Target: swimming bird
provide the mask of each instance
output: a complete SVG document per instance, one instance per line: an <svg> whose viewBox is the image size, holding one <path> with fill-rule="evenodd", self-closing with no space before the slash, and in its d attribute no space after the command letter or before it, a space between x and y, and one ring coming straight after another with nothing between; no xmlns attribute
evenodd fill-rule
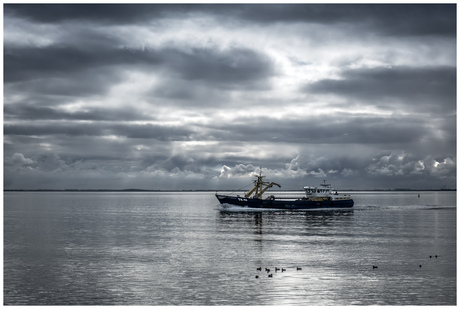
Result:
<svg viewBox="0 0 460 309"><path fill-rule="evenodd" d="M268 277L271 278L273 277L273 274L269 274Z"/></svg>
<svg viewBox="0 0 460 309"><path fill-rule="evenodd" d="M257 269L258 271L262 271L260 270L263 268L259 267Z"/></svg>
<svg viewBox="0 0 460 309"><path fill-rule="evenodd" d="M260 277L257 275L254 277L257 279Z"/></svg>
<svg viewBox="0 0 460 309"><path fill-rule="evenodd" d="M281 268L282 272L286 271L286 269L282 268L282 270Z"/></svg>
<svg viewBox="0 0 460 309"><path fill-rule="evenodd" d="M373 269L377 269L378 267L373 265Z"/></svg>
<svg viewBox="0 0 460 309"><path fill-rule="evenodd" d="M436 258L439 256L435 255L435 259Z"/></svg>
<svg viewBox="0 0 460 309"><path fill-rule="evenodd" d="M429 257L432 258L431 254Z"/></svg>
<svg viewBox="0 0 460 309"><path fill-rule="evenodd" d="M302 269L301 267L297 267L297 271L299 270L303 270Z"/></svg>
<svg viewBox="0 0 460 309"><path fill-rule="evenodd" d="M279 271L281 269L276 267L275 268L275 272Z"/></svg>
<svg viewBox="0 0 460 309"><path fill-rule="evenodd" d="M423 265L419 265L420 269L422 266Z"/></svg>
<svg viewBox="0 0 460 309"><path fill-rule="evenodd" d="M267 273L271 271L269 270L271 269L267 268L265 269Z"/></svg>

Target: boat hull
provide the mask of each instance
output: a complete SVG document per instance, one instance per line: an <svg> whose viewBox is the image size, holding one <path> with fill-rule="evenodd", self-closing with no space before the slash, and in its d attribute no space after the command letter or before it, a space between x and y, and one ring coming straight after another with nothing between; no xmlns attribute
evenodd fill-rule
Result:
<svg viewBox="0 0 460 309"><path fill-rule="evenodd" d="M257 208L286 209L307 209L342 208L352 208L355 202L351 199L331 200L317 201L305 199L295 199L291 200L283 199L264 199L240 197L221 195L216 194L217 198L221 204L226 204L238 206L242 207Z"/></svg>

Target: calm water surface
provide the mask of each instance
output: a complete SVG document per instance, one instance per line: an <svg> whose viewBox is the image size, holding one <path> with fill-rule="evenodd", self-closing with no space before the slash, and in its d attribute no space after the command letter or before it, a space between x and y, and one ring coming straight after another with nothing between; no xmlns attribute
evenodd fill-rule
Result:
<svg viewBox="0 0 460 309"><path fill-rule="evenodd" d="M4 305L13 305L456 305L456 192L448 192L414 192L352 192L356 206L350 210L306 211L243 211L237 209L221 210L213 193L142 193L4 192ZM256 271L257 267L270 268L274 276L270 279L266 271ZM285 268L286 272L275 272L275 267Z"/></svg>

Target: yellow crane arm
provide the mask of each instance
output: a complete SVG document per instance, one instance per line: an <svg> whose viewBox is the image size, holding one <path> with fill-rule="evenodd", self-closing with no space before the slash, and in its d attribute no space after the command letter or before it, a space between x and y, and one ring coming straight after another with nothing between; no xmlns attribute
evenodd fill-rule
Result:
<svg viewBox="0 0 460 309"><path fill-rule="evenodd" d="M261 174L257 176L257 180L254 180L254 187L244 195L246 196L244 197L249 198L254 192L254 198L258 198L261 199L264 192L268 189L275 185L279 187L282 187L278 184L273 182L269 183L263 181L263 177ZM263 186L267 186L264 189Z"/></svg>
<svg viewBox="0 0 460 309"><path fill-rule="evenodd" d="M246 196L247 198L251 196L251 195L257 188L257 186L253 187L250 191L247 191L249 192L245 194L245 198Z"/></svg>
<svg viewBox="0 0 460 309"><path fill-rule="evenodd" d="M282 187L278 184L273 182L271 183L264 189L259 193L259 198L261 198L263 193L270 188L275 185L279 187Z"/></svg>

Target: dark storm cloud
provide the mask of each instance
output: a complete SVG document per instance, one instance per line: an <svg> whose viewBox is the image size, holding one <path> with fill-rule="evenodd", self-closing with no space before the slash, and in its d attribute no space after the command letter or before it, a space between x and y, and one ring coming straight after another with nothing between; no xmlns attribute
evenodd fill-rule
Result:
<svg viewBox="0 0 460 309"><path fill-rule="evenodd" d="M14 16L26 18L34 21L46 23L57 23L65 21L88 21L100 23L114 23L118 24L144 22L148 19L168 16L168 12L174 11L176 7L180 13L184 8L184 5L145 4L138 4L134 5L126 4L5 4L5 12Z"/></svg>
<svg viewBox="0 0 460 309"><path fill-rule="evenodd" d="M232 48L223 50L196 48L189 51L185 51L169 48L156 50L152 49L138 50L123 48L113 48L85 49L73 46L53 46L40 48L32 47L6 49L5 56L4 78L6 83L32 80L34 84L29 85L41 92L57 94L71 93L73 89L78 92L86 88L86 92L95 93L104 89L103 85L120 81L121 77L117 70L121 67L136 69L144 71L155 70L171 77L187 80L195 80L218 84L225 88L238 86L243 87L252 87L259 81L274 75L274 69L268 56L247 48ZM50 78L50 86L44 85L39 81ZM95 85L99 86L95 89L91 89Z"/></svg>
<svg viewBox="0 0 460 309"><path fill-rule="evenodd" d="M145 139L170 140L188 140L192 131L185 128L166 126L162 125L142 124L124 124L86 123L61 123L31 124L4 124L4 133L7 135L24 135L43 136L56 135L79 136L83 135L90 136L113 136Z"/></svg>
<svg viewBox="0 0 460 309"><path fill-rule="evenodd" d="M189 52L183 52L176 50L165 50L165 57L168 61L168 66L182 78L188 80L203 80L209 82L219 82L227 84L232 84L237 83L243 85L252 80L264 79L274 74L272 64L268 56L250 49L242 48L231 48L233 49L220 51L213 49L193 49Z"/></svg>
<svg viewBox="0 0 460 309"><path fill-rule="evenodd" d="M291 23L297 22L330 24L343 23L365 25L391 35L443 35L456 36L456 9L455 4L420 4L416 5L408 4L301 4L245 4L241 5L225 4L191 4L187 5L167 4L139 4L135 5L115 4L102 5L98 4L78 4L64 5L60 4L34 5L9 4L4 7L7 14L28 18L35 21L53 23L79 20L100 23L114 23L118 24L143 22L148 20L174 17L178 18L200 14L214 15L221 20L233 22L238 19L250 23L274 23L278 22Z"/></svg>
<svg viewBox="0 0 460 309"><path fill-rule="evenodd" d="M60 110L54 107L47 106L43 104L19 104L17 103L13 105L6 105L4 108L4 119L37 120L78 120L101 121L115 121L122 120L126 121L143 120L151 120L155 119L155 116L146 114L134 109L126 107L120 108L104 108L90 107L83 111L77 111L71 112Z"/></svg>
<svg viewBox="0 0 460 309"><path fill-rule="evenodd" d="M19 79L13 81L9 80L9 82L5 81L4 86L6 92L13 94L17 94L22 97L27 93L27 100L31 103L39 103L49 105L57 105L66 104L77 98L87 98L106 94L113 86L122 82L124 76L118 71L113 68L107 67L104 68L87 68L84 70L73 72L64 72L53 74L41 74L37 71L33 72L28 69L16 72L10 71L7 73L5 68L4 75L10 74ZM12 102L9 100L5 100L5 105Z"/></svg>
<svg viewBox="0 0 460 309"><path fill-rule="evenodd" d="M402 67L344 70L341 79L324 79L306 86L303 90L308 93L336 94L348 98L372 103L378 106L380 102L387 100L397 100L399 104L403 104L405 109L419 110L421 109L436 113L454 112L456 108L456 67L429 67Z"/></svg>
<svg viewBox="0 0 460 309"><path fill-rule="evenodd" d="M5 73L5 82L14 82L46 77L63 78L75 72L86 71L99 67L122 65L156 65L161 62L160 55L153 51L146 52L138 50L122 48L104 47L96 49L89 49L72 46L66 46L53 45L45 47L25 47L5 48L5 53L4 57L5 65L4 69Z"/></svg>
<svg viewBox="0 0 460 309"><path fill-rule="evenodd" d="M430 134L430 129L423 126L423 121L418 118L398 117L383 118L379 117L354 117L350 115L343 114L341 120L331 116L311 117L299 120L280 120L265 118L246 117L240 119L239 123L229 124L213 127L216 131L210 131L213 136L220 140L249 141L261 141L275 143L287 143L320 144L324 143L339 144L380 144L417 143L424 137Z"/></svg>
<svg viewBox="0 0 460 309"><path fill-rule="evenodd" d="M347 4L335 5L324 4L322 5L300 5L286 6L281 9L280 20L286 19L292 21L297 21L314 22L327 24L332 23L347 23L370 27L371 28L366 30L375 30L390 35L400 36L403 35L441 35L456 36L456 10L454 4L448 5L438 5L430 4L413 6L409 4L400 4L396 5L386 4L365 4L351 5ZM262 14L268 23L270 15ZM275 19L277 15L273 14Z"/></svg>
<svg viewBox="0 0 460 309"><path fill-rule="evenodd" d="M262 5L254 4L253 5L231 6L226 12L247 20L265 23L282 22L292 23L297 22L329 24L346 23L362 25L366 24L385 33L396 35L446 35L455 36L456 32L456 9L455 4L423 4L414 6L410 4L332 4L293 4L289 5L273 4L266 4Z"/></svg>

